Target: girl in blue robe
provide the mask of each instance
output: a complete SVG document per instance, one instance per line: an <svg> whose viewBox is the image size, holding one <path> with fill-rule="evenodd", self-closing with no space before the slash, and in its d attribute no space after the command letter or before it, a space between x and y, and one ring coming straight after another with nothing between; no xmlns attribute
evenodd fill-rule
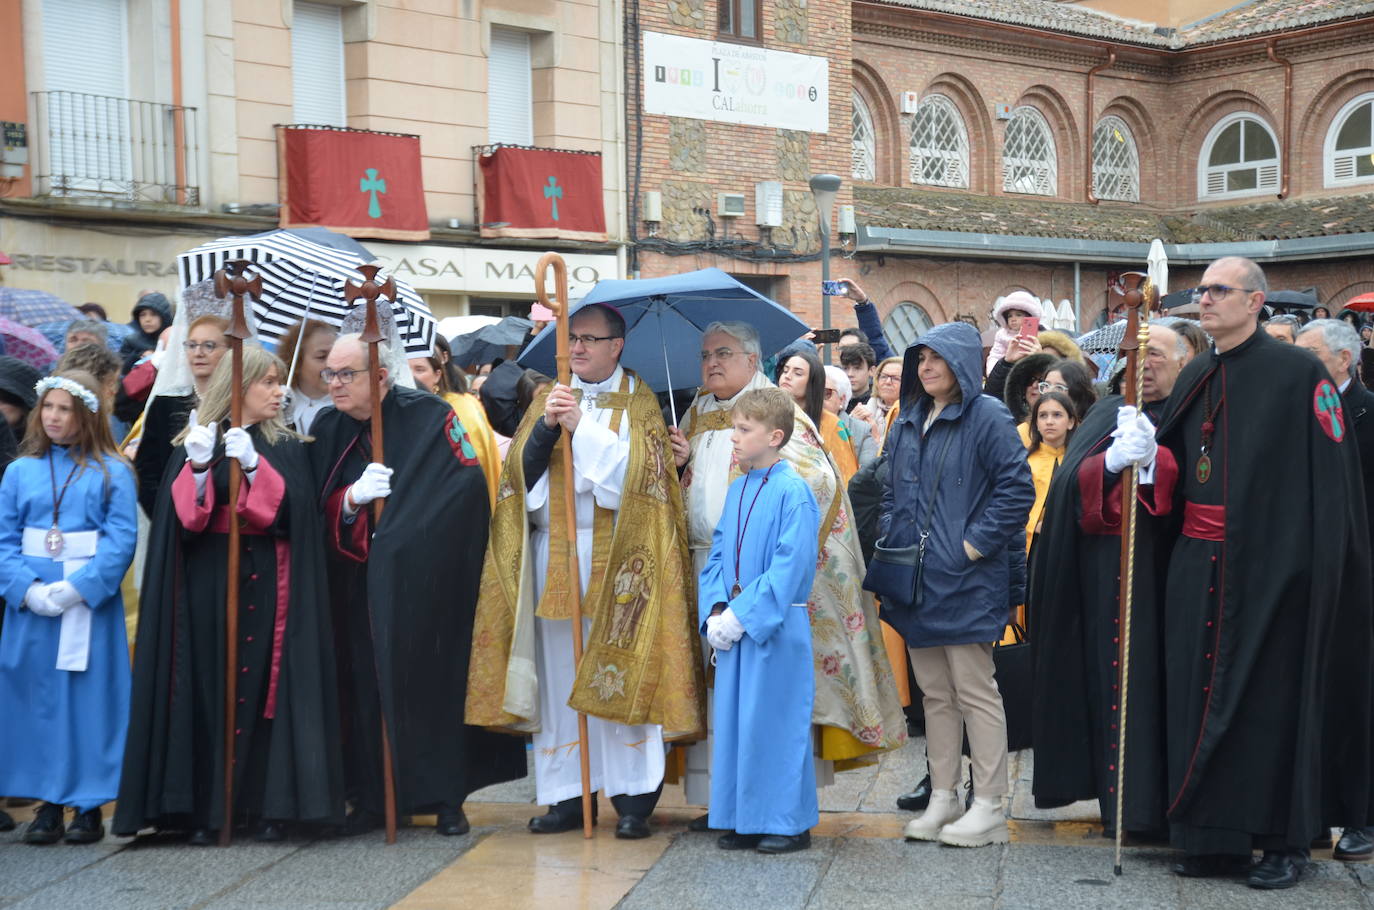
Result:
<svg viewBox="0 0 1374 910"><path fill-rule="evenodd" d="M809 847L809 829L819 822L811 728L815 686L808 600L818 561L819 508L808 485L777 452L791 436L794 409L790 397L780 389L766 388L743 395L733 411L735 455L747 473L731 483L708 561L699 579L700 626L715 650L714 716L709 826L729 832L717 841L724 850L754 848L765 853L782 853Z"/></svg>
<svg viewBox="0 0 1374 910"><path fill-rule="evenodd" d="M31 412L22 450L0 480L0 589L6 615L0 638L0 711L11 746L0 753L0 793L44 800L22 839L31 844L52 844L65 835L69 843L92 843L104 836L100 807L117 794L129 706L130 665L120 584L133 557L136 540L136 488L131 467L118 455L95 379L83 371L69 371L38 381L39 404ZM77 813L69 829L63 826L66 805Z"/></svg>

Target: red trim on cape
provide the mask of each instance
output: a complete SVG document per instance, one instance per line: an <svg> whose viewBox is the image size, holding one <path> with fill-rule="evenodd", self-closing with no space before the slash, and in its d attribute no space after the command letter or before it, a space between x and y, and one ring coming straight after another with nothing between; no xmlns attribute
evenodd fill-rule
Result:
<svg viewBox="0 0 1374 910"><path fill-rule="evenodd" d="M328 497L325 506L325 518L329 525L328 542L337 553L356 562L363 563L367 561L370 549L369 529L371 520L366 507L359 509L352 523L344 520L344 498L349 487L345 486L337 490Z"/></svg>

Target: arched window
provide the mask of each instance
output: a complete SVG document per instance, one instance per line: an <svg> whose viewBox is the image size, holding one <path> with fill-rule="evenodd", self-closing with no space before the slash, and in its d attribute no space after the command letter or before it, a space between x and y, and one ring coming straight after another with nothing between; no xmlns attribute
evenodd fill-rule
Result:
<svg viewBox="0 0 1374 910"><path fill-rule="evenodd" d="M858 92L852 92L852 168L851 172L853 179L871 181L876 178L876 136L872 114L866 103Z"/></svg>
<svg viewBox="0 0 1374 910"><path fill-rule="evenodd" d="M1374 182L1374 93L1368 93L1352 100L1338 112L1328 133L1324 155L1327 185L1338 185Z"/></svg>
<svg viewBox="0 0 1374 910"><path fill-rule="evenodd" d="M1057 194L1057 155L1052 133L1043 115L1035 107L1021 106L1014 109L1006 130L1003 158L1004 178L1004 192L1053 196Z"/></svg>
<svg viewBox="0 0 1374 910"><path fill-rule="evenodd" d="M883 324L884 334L890 347L895 351L903 351L934 325L927 312L917 302L905 301L898 304L889 314Z"/></svg>
<svg viewBox="0 0 1374 910"><path fill-rule="evenodd" d="M1280 175L1280 166L1277 140L1267 124L1250 114L1238 113L1224 118L1213 127L1204 143L1199 166L1199 184L1202 197L1223 197L1253 195L1268 191L1278 191Z"/></svg>
<svg viewBox="0 0 1374 910"><path fill-rule="evenodd" d="M931 94L920 102L913 120L910 144L910 179L913 184L966 188L969 184L969 149L966 129L959 111L949 98L940 94Z"/></svg>
<svg viewBox="0 0 1374 910"><path fill-rule="evenodd" d="M1118 116L1106 116L1099 121L1093 132L1093 193L1097 199L1139 202L1139 161L1135 141L1127 124Z"/></svg>

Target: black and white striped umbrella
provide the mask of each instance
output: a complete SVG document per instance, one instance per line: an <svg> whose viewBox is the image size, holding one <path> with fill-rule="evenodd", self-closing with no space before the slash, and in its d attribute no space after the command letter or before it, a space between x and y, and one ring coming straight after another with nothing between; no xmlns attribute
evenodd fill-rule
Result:
<svg viewBox="0 0 1374 910"><path fill-rule="evenodd" d="M181 288L209 279L229 261L244 259L252 262L264 285L261 299L252 305L259 336L274 342L292 325L307 317L339 327L362 304L345 302L344 284L362 282L357 267L373 261L362 246L339 234L339 246L328 246L309 240L288 228L253 235L221 238L177 255ZM397 300L390 302L397 331L407 356L423 356L431 354L436 322L427 304L411 286L396 278ZM386 280L383 272L377 281Z"/></svg>

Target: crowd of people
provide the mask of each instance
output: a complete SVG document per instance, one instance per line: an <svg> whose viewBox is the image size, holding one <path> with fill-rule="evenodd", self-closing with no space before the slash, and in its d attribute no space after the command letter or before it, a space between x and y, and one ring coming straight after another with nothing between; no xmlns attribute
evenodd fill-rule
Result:
<svg viewBox="0 0 1374 910"><path fill-rule="evenodd" d="M259 840L359 834L380 828L390 804L400 816L432 815L441 836L469 831L463 803L477 789L526 775L525 740L531 740L540 835L584 825L582 764L617 814L616 838L646 838L665 782L679 782L722 849L782 853L806 849L818 817L817 788L925 732L929 774L899 799L907 839L969 848L1007 842L1009 721L997 661L999 643L1030 639L1035 802L1045 809L1096 798L1105 830L1178 847L1180 876L1239 875L1260 889L1298 882L1314 845L1340 826L1337 859L1374 857L1369 721L1374 693L1370 523L1374 510L1374 396L1360 380L1366 350L1358 314L1269 315L1260 267L1231 257L1211 264L1194 294L1198 321L1153 315L1138 362L1143 394L1127 406L1121 357L1102 365L1063 333L1022 331L1040 304L1022 291L998 300L991 349L967 322L938 325L895 353L861 287L844 281L859 326L844 332L833 367L807 338L771 353L749 323L721 320L702 332L700 387L680 417L622 361L627 323L615 306L588 305L569 317L571 382L564 384L508 361L468 376L443 343L417 358L309 320L272 345L244 342L237 389L225 315L189 289L175 311L160 293L141 298L117 355L100 319L73 322L62 358L49 373L0 357L0 597L0 714L23 749L0 755L0 795L40 801L24 842L88 844L105 836L104 806L114 801L113 834L176 832L203 846L238 828ZM1121 563L1123 524L1134 515L1134 567ZM1138 508L1125 507L1122 486L1138 478ZM972 778L960 794L963 752Z"/></svg>

